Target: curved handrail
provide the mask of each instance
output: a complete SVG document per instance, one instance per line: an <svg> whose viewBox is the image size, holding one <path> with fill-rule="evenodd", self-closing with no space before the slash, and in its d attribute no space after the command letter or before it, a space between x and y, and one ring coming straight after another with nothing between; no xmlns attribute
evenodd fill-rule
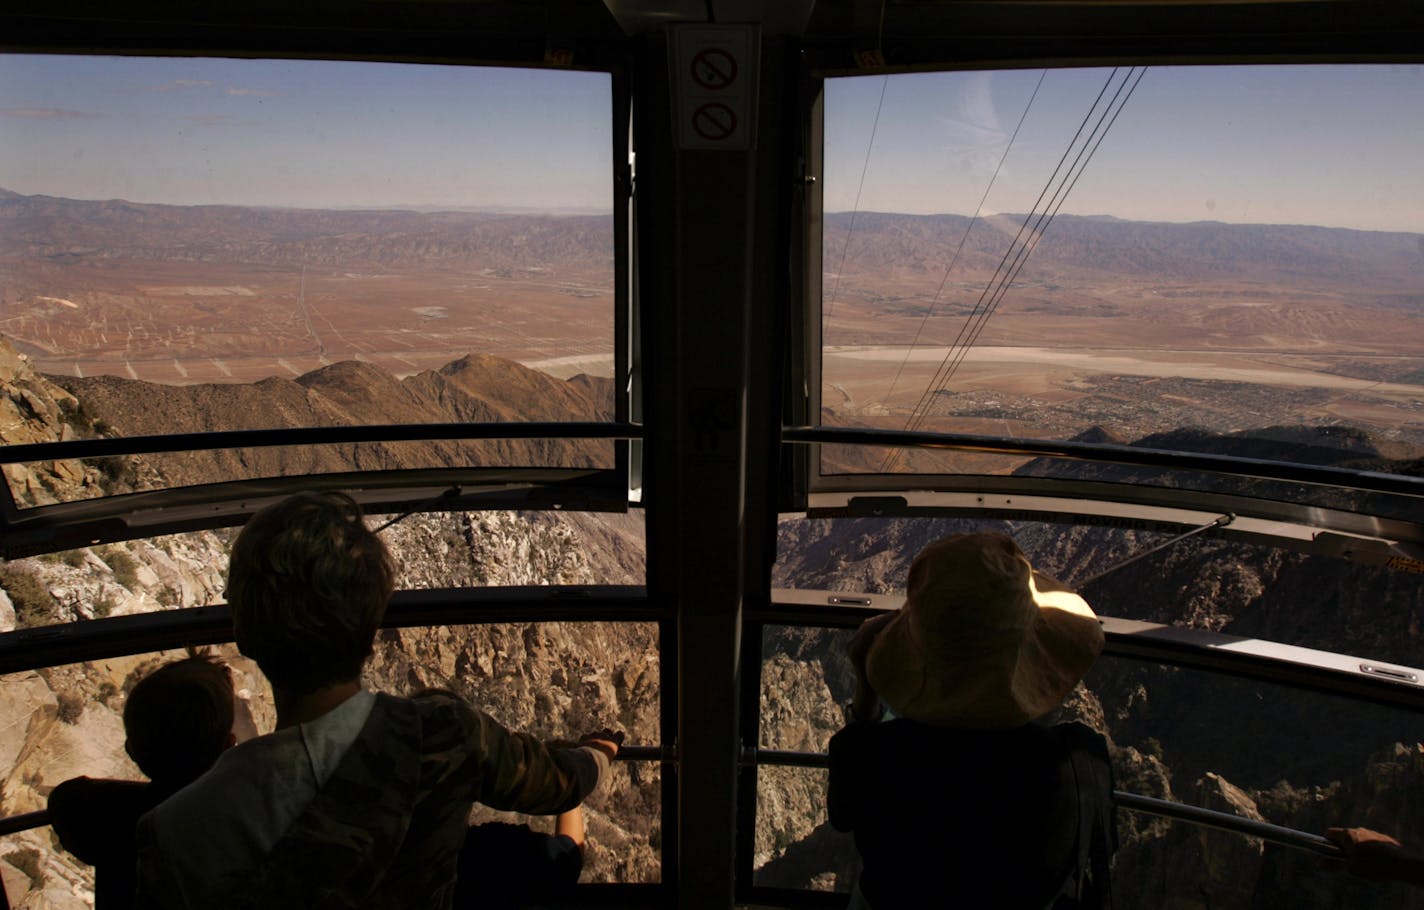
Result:
<svg viewBox="0 0 1424 910"><path fill-rule="evenodd" d="M1333 842L1322 836L1210 809L1122 791L1114 791L1114 801L1118 807L1137 812L1175 819L1257 838L1336 859L1344 859L1343 851Z"/></svg>
<svg viewBox="0 0 1424 910"><path fill-rule="evenodd" d="M100 438L0 446L0 464L97 457L246 448L374 442L401 442L443 440L519 439L593 439L622 440L643 438L642 427L634 424L605 422L495 422L487 423L442 423L334 426L223 431Z"/></svg>
<svg viewBox="0 0 1424 910"><path fill-rule="evenodd" d="M1259 838L1296 849L1312 852L1336 859L1344 858L1340 848L1323 836L1211 809L1115 790L1113 794L1115 804L1123 809L1170 818ZM758 765L829 768L829 754L781 750L756 750L752 761Z"/></svg>
<svg viewBox="0 0 1424 910"><path fill-rule="evenodd" d="M923 448L1111 463L1184 472L1193 471L1419 497L1424 496L1424 477L1225 455L1208 454L1114 444L994 437L974 435L858 428L804 427L783 427L781 435L783 443Z"/></svg>
<svg viewBox="0 0 1424 910"><path fill-rule="evenodd" d="M50 824L50 818L47 809L32 812L0 817L0 837L6 836ZM657 746L623 746L619 751L615 761L670 761L671 757L665 747Z"/></svg>

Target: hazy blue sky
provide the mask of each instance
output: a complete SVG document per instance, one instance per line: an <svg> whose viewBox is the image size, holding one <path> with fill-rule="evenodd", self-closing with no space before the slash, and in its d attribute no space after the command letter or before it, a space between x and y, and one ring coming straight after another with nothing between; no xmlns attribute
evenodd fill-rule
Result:
<svg viewBox="0 0 1424 910"><path fill-rule="evenodd" d="M306 61L17 56L0 56L0 186L19 193L185 204L224 203L297 206L418 205L611 208L611 99L606 74L544 70Z"/></svg>
<svg viewBox="0 0 1424 910"><path fill-rule="evenodd" d="M0 186L17 192L169 203L229 203L303 206L426 205L609 209L611 202L610 89L606 75L580 72L306 61L0 56ZM1321 224L1424 232L1424 65L1149 69L1062 210L1142 219ZM827 86L826 209L973 213L996 167L1003 165L985 209L1027 212L1107 78L1109 70L1022 70L834 79ZM1005 147L1041 76L1042 86L1007 157Z"/></svg>
<svg viewBox="0 0 1424 910"><path fill-rule="evenodd" d="M1149 69L1061 210L1078 214L1109 214L1132 219L1313 224L1424 232L1424 65L1289 67L1165 67ZM1048 70L1031 108L1027 105L1043 70L856 77L828 81L826 110L826 210L841 211L858 210L973 214L1000 160L1004 165L984 206L988 211L1029 212L1111 70ZM1004 148L1028 106L1028 115L1007 156Z"/></svg>

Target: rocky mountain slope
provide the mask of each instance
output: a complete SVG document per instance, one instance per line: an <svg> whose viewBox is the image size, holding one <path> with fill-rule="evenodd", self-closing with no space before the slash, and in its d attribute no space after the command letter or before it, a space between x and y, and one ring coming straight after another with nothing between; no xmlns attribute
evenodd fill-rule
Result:
<svg viewBox="0 0 1424 910"><path fill-rule="evenodd" d="M436 374L414 376L404 384L360 364L338 365L298 383L271 382L254 387L193 387L167 397L165 388L101 379L78 387L82 400L32 370L12 348L0 342L0 442L11 444L126 432L149 432L147 401L196 430L218 419L253 420L295 414L299 420L389 421L415 413L427 420L494 419L520 394L540 397L552 420L561 406L596 414L597 380L557 381L494 358L469 357ZM636 623L512 623L497 625L391 630L382 634L367 678L370 686L403 693L431 686L455 689L509 726L562 738L610 723L625 728L634 743L656 744L660 689L656 626ZM501 512L415 515L383 532L401 568L400 586L638 584L644 578L641 516ZM72 775L136 777L138 773L121 751L123 696L141 676L174 653L98 661L9 676L0 687L0 815L42 810L51 787ZM0 564L0 630L221 602L231 530L126 542ZM620 765L589 807L590 844L586 880L656 880L659 868L659 767L646 763ZM118 468L57 462L6 469L11 485L29 504L44 504L146 486L193 482L230 467L255 473L292 467L289 461L214 462L165 465L134 457ZM48 829L35 829L0 841L0 869L13 907L68 909L92 905L92 873L56 845ZM271 729L274 716L261 672L229 647L222 650L238 675L244 736ZM390 456L357 451L319 463L322 470L350 470L359 459L391 467ZM434 411L437 398L450 410Z"/></svg>
<svg viewBox="0 0 1424 910"><path fill-rule="evenodd" d="M581 375L565 381L490 355L474 355L401 379L373 364L345 360L290 380L273 377L254 384L202 384L175 386L102 376L89 378L53 377L52 381L86 404L84 408L114 436L292 427L451 422L611 421L613 398L611 380ZM145 457L139 487L178 485L265 476L459 465L524 465L550 467L607 467L613 464L612 444L594 441L548 440L441 441L240 449Z"/></svg>
<svg viewBox="0 0 1424 910"><path fill-rule="evenodd" d="M1126 661L1103 661L1066 709L1110 735L1120 789L1201 804L1313 832L1339 821L1372 825L1424 842L1424 728L1398 712L1259 684ZM380 422L415 413L426 419L490 419L519 397L597 415L592 379L559 383L495 358L471 357L403 381L363 364L340 364L291 381L175 389L105 378L56 382L37 374L12 350L0 344L0 442L17 443L108 433L346 421ZM1424 586L1416 576L1209 539L1192 539L1105 577L1085 591L1104 614L1174 623L1417 665ZM381 635L370 683L399 693L429 686L454 688L508 724L555 737L611 722L628 729L631 743L657 744L661 686L656 627L647 624L515 623L485 626L390 630ZM639 583L643 577L642 524L637 516L473 513L413 516L385 532L402 565L402 586ZM1118 906L1215 907L1420 906L1410 892L1353 882L1279 847L1123 812ZM133 776L120 748L122 695L165 655L143 655L13 675L0 688L0 814L37 810L55 783L74 774ZM219 602L231 532L223 531L101 546L1 565L0 629ZM898 590L914 552L964 520L787 520L782 526L774 585L863 591ZM848 633L778 626L764 640L761 746L819 752L840 724L853 680L843 654ZM854 849L824 824L824 773L797 769L762 769L755 849L759 884L846 889L854 873ZM400 465L401 453L351 447L287 460L162 462L144 457L96 465L47 463L6 470L13 489L34 504L233 474ZM650 880L658 875L660 779L654 763L628 763L591 806L591 880ZM93 900L89 874L39 829L0 843L0 873L16 906L78 908ZM1040 567L1069 581L1081 580L1163 538L1143 531L978 522L1013 534ZM273 714L259 672L229 650L244 698L244 731L269 730ZM1276 441L1317 458L1385 459L1369 439ZM469 455L432 447L424 454L435 460Z"/></svg>
<svg viewBox="0 0 1424 910"><path fill-rule="evenodd" d="M1364 824L1395 833L1408 842L1424 841L1424 725L1407 712L1265 684L1127 660L1101 660L1063 713L1102 729L1110 739L1119 789L1177 800L1315 833L1333 824ZM1100 613L1358 655L1363 659L1419 666L1424 577L1332 559L1196 537L1105 576L1082 589ZM1114 872L1120 907L1424 907L1424 896L1401 886L1367 884L1328 870L1307 855L1233 835L1119 812L1122 847ZM1134 530L963 519L862 519L783 521L773 585L881 593L902 590L911 559L922 547L948 532L996 529L1016 537L1036 566L1071 583L1080 583L1124 559L1167 539L1168 535ZM776 682L763 687L763 713L775 714L779 690L792 667L821 682L819 698L795 713L802 718L825 718L777 747L819 750L840 722L828 710L849 700L852 678L844 653L847 635L778 628L767 645ZM1411 473L1410 465L1385 460L1370 439L1327 431L1328 440L1285 435L1260 442L1247 434L1192 442L1188 449L1258 457L1287 455L1307 463L1339 464L1366 459L1391 472ZM853 875L853 855L835 832L806 824L770 842L764 874L787 887ZM814 819L823 811L824 781L803 776L773 784L766 798L782 818ZM1092 466L1032 464L1023 473L1082 476ZM789 835L816 849L771 849ZM1156 437L1141 444L1169 447Z"/></svg>

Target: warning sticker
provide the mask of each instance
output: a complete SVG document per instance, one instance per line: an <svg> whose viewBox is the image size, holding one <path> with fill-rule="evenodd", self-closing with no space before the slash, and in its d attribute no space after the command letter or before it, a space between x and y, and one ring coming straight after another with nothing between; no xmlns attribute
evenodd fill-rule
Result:
<svg viewBox="0 0 1424 910"><path fill-rule="evenodd" d="M761 34L757 27L744 25L687 25L674 27L675 45L670 61L670 74L677 87L672 101L679 148L722 151L743 151L755 146L756 99Z"/></svg>
<svg viewBox="0 0 1424 910"><path fill-rule="evenodd" d="M726 89L735 82L738 72L738 64L732 53L722 47L709 47L696 52L692 58L690 75L694 82L704 89L711 91Z"/></svg>
<svg viewBox="0 0 1424 910"><path fill-rule="evenodd" d="M692 119L692 129L702 138L711 141L725 140L735 133L739 121L734 110L725 104L718 102L709 102L701 105L694 111Z"/></svg>

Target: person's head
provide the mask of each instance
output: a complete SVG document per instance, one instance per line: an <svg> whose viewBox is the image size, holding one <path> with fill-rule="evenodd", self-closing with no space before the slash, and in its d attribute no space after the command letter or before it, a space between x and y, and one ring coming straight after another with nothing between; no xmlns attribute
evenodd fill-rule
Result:
<svg viewBox="0 0 1424 910"><path fill-rule="evenodd" d="M229 567L227 596L232 612L234 636L241 653L255 660L275 689L297 696L359 678L394 587L394 567L382 540L366 527L358 503L341 493L301 493L260 510L249 520L235 541Z"/></svg>
<svg viewBox="0 0 1424 910"><path fill-rule="evenodd" d="M905 606L878 630L865 655L865 674L870 685L897 715L932 724L983 729L1001 729L1025 724L1054 710L1080 681L1102 649L1105 634L1087 602L1052 579L1033 570L1027 558L1011 538L997 533L952 534L930 544L917 556L910 569Z"/></svg>
<svg viewBox="0 0 1424 910"><path fill-rule="evenodd" d="M224 750L233 744L234 694L229 667L205 653L167 663L139 681L128 695L123 712L127 753L152 782L176 788L187 784L207 770Z"/></svg>

